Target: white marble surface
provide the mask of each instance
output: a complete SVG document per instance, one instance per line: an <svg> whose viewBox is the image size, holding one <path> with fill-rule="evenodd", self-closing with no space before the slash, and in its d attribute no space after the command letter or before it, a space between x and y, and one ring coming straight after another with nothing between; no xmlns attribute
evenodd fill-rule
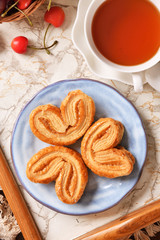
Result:
<svg viewBox="0 0 160 240"><path fill-rule="evenodd" d="M147 160L141 177L138 183L129 195L112 208L102 213L83 216L70 216L57 213L43 206L28 195L21 185L20 186L28 205L45 240L67 240L72 239L92 229L117 218L142 206L160 198L160 138L160 93L147 84L144 85L144 89L142 93L135 93L133 87L120 82L102 79L94 75L90 71L83 57L75 47L72 42L71 37L72 28L75 20L77 10L78 0L57 0L53 3L60 6L64 9L66 16L65 21L61 28L51 28L47 38L48 45L56 38L60 43L52 50L52 55L48 55L43 51L35 51L30 49L25 55L19 55L13 52L10 46L11 40L18 35L23 35L29 38L30 43L40 46L42 44L44 31L47 25L43 20L43 16L46 10L47 2L42 6L31 16L34 25L32 29L28 24L26 20L10 23L3 23L0 27L0 143L7 157L11 167L14 171L12 164L10 150L10 145L12 130L17 117L22 108L34 95L38 91L49 84L63 79L90 78L105 82L114 87L130 100L136 107L143 121L147 136L148 144L148 151Z"/></svg>

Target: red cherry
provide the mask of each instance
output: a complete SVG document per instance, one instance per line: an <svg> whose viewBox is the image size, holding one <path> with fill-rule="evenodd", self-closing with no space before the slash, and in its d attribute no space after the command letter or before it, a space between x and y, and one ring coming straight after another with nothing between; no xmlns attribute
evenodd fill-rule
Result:
<svg viewBox="0 0 160 240"><path fill-rule="evenodd" d="M5 9L7 4L6 0L1 0L0 3L0 15Z"/></svg>
<svg viewBox="0 0 160 240"><path fill-rule="evenodd" d="M24 9L28 8L32 1L33 0L20 0L17 5L17 6L20 10L24 10ZM15 2L18 0L14 0Z"/></svg>
<svg viewBox="0 0 160 240"><path fill-rule="evenodd" d="M26 37L22 36L17 36L19 37L14 38L11 43L11 46L13 50L17 53L22 54L26 52L28 44L28 39Z"/></svg>
<svg viewBox="0 0 160 240"><path fill-rule="evenodd" d="M58 6L54 6L53 8L52 6L48 12L47 10L44 16L44 20L49 23L50 23L55 27L59 27L63 24L65 16L65 14L62 8Z"/></svg>

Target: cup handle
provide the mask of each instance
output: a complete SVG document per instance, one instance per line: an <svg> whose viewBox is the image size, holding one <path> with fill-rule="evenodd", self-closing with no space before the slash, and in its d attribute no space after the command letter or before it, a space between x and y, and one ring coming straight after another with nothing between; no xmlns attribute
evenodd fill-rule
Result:
<svg viewBox="0 0 160 240"><path fill-rule="evenodd" d="M139 92L143 91L143 76L142 72L137 72L139 73L132 73L132 76L134 88L135 92Z"/></svg>

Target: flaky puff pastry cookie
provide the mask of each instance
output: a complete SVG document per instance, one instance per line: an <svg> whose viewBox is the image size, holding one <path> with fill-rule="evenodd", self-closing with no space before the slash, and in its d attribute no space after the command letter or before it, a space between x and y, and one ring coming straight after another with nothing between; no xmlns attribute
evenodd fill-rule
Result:
<svg viewBox="0 0 160 240"><path fill-rule="evenodd" d="M50 146L42 149L32 157L29 161L27 165L26 172L27 176L32 182L39 183L49 183L55 180L55 190L57 195L59 199L65 203L69 204L73 204L77 202L81 197L83 193L87 183L88 179L88 172L86 167L79 153L71 149L65 147L59 146Z"/></svg>
<svg viewBox="0 0 160 240"><path fill-rule="evenodd" d="M55 145L69 145L75 143L79 138L83 136L86 131L90 126L94 119L95 111L95 107L94 102L91 97L79 90L75 90L70 92L67 96L62 102L60 108L50 104L42 105L39 106L32 111L29 119L30 127L34 135L44 142Z"/></svg>
<svg viewBox="0 0 160 240"><path fill-rule="evenodd" d="M90 127L83 138L81 145L81 151L82 157L87 166L97 175L102 176L109 178L113 178L128 175L132 172L135 160L132 154L128 151L122 147L118 148L115 148L120 142L123 136L124 130L122 123L111 118L101 118Z"/></svg>

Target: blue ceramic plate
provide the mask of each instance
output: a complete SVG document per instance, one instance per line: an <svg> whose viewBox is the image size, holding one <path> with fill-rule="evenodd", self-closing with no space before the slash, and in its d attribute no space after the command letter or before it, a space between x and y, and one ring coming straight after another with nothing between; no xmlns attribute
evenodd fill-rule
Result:
<svg viewBox="0 0 160 240"><path fill-rule="evenodd" d="M13 161L16 172L21 183L31 196L44 205L56 211L67 214L76 215L81 215L100 212L105 210L111 207L120 201L134 186L137 182L139 178L146 158L147 146L145 132L140 118L136 110L130 102L114 89L112 87L96 81L85 79L79 79L75 80L67 80L58 82L48 86L39 92L24 108L21 112L15 126L12 137L11 148ZM49 184L39 184L29 181L26 176L26 167L27 163L32 156L42 148L43 148L49 145L41 141L32 134L29 124L29 114L36 106L50 103L59 106L61 102L69 92L76 89L80 89L88 95L92 97L95 103L96 111L95 120L101 117L110 117L122 122L125 128L125 132L121 144L135 156L136 162L134 169L131 175L114 179L109 179L100 177L89 171L89 181L82 197L78 203L71 205L66 204L60 201L56 195L54 187L54 182ZM76 144L69 146L72 148L80 152L80 139Z"/></svg>

